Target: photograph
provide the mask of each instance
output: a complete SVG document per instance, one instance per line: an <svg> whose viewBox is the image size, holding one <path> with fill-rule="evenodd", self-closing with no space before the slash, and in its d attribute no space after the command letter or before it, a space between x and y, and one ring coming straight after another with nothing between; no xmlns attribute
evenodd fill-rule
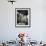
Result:
<svg viewBox="0 0 46 46"><path fill-rule="evenodd" d="M30 18L31 20L31 15L30 8L16 8L15 11L15 26L18 27L30 27L31 26L30 23L31 25L31 21Z"/></svg>

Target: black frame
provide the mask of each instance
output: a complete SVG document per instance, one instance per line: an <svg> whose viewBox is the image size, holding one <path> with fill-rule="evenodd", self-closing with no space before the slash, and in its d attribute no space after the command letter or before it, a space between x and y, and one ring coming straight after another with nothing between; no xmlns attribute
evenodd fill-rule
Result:
<svg viewBox="0 0 46 46"><path fill-rule="evenodd" d="M22 27L20 28L24 27L31 27L31 8L15 8L15 27ZM16 18L17 14L16 16L17 11L16 13L17 10L28 10L29 11L28 15L29 13L29 24L26 26L27 25L23 26L19 26L21 25L17 26L16 21L17 23L17 16Z"/></svg>

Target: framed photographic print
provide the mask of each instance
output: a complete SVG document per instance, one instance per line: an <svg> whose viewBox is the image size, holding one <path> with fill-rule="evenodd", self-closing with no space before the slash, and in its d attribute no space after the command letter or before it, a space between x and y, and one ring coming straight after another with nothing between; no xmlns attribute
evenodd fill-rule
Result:
<svg viewBox="0 0 46 46"><path fill-rule="evenodd" d="M31 25L31 9L29 8L15 8L15 26L18 27L30 27Z"/></svg>

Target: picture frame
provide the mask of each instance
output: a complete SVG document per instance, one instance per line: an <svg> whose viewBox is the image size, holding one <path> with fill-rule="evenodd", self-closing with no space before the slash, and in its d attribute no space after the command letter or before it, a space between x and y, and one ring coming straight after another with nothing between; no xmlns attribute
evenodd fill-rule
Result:
<svg viewBox="0 0 46 46"><path fill-rule="evenodd" d="M15 27L31 27L31 9L29 8L15 8Z"/></svg>

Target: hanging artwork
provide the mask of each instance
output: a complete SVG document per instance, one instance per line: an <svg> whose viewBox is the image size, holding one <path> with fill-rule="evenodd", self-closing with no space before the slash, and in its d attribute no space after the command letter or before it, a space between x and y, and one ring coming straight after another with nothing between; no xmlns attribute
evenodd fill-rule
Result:
<svg viewBox="0 0 46 46"><path fill-rule="evenodd" d="M31 25L31 9L29 8L16 8L15 11L15 26L18 27L30 27Z"/></svg>

